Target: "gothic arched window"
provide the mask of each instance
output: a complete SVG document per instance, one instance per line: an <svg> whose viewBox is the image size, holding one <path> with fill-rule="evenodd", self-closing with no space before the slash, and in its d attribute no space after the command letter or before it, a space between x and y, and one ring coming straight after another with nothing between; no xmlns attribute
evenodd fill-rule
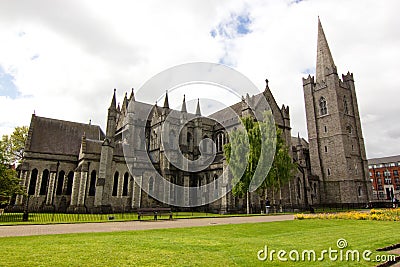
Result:
<svg viewBox="0 0 400 267"><path fill-rule="evenodd" d="M149 188L149 194L153 194L154 188L154 179L155 178L151 177L149 179L149 186L148 184Z"/></svg>
<svg viewBox="0 0 400 267"><path fill-rule="evenodd" d="M34 195L35 193L37 178L38 174L38 170L36 168L32 170L31 176L30 180L29 185L28 195Z"/></svg>
<svg viewBox="0 0 400 267"><path fill-rule="evenodd" d="M73 180L74 176L74 172L72 171L70 171L67 177L67 182L66 195L70 195L72 194Z"/></svg>
<svg viewBox="0 0 400 267"><path fill-rule="evenodd" d="M171 130L169 134L169 148L171 149L175 149L176 147L176 136L175 131Z"/></svg>
<svg viewBox="0 0 400 267"><path fill-rule="evenodd" d="M202 148L203 152L208 152L207 145L206 141L203 139L207 139L208 137L206 134L203 138Z"/></svg>
<svg viewBox="0 0 400 267"><path fill-rule="evenodd" d="M93 170L91 173L90 183L89 188L89 196L95 196L96 186L96 170Z"/></svg>
<svg viewBox="0 0 400 267"><path fill-rule="evenodd" d="M156 131L153 130L151 135L150 144L150 149L156 149L158 144L158 140L157 139L158 137Z"/></svg>
<svg viewBox="0 0 400 267"><path fill-rule="evenodd" d="M217 152L222 152L223 150L223 146L225 142L224 134L223 132L219 132L217 135L216 142L216 146Z"/></svg>
<svg viewBox="0 0 400 267"><path fill-rule="evenodd" d="M301 182L300 178L298 178L297 185L297 194L299 199L301 199Z"/></svg>
<svg viewBox="0 0 400 267"><path fill-rule="evenodd" d="M347 125L346 128L347 133L350 135L352 134L352 127L349 125Z"/></svg>
<svg viewBox="0 0 400 267"><path fill-rule="evenodd" d="M63 189L65 173L63 170L61 170L58 175L57 183L56 194L57 195L61 195L63 193Z"/></svg>
<svg viewBox="0 0 400 267"><path fill-rule="evenodd" d="M46 195L47 191L49 176L49 172L46 168L43 172L41 184L40 190L39 194L42 195Z"/></svg>
<svg viewBox="0 0 400 267"><path fill-rule="evenodd" d="M113 184L113 187L112 196L117 196L118 190L118 185L119 175L118 171L116 172L115 172Z"/></svg>
<svg viewBox="0 0 400 267"><path fill-rule="evenodd" d="M124 175L123 185L123 189L122 196L127 196L128 194L128 186L129 178L129 174L127 171Z"/></svg>
<svg viewBox="0 0 400 267"><path fill-rule="evenodd" d="M345 114L349 114L348 107L348 105L347 100L345 95L343 98L343 102L344 112Z"/></svg>
<svg viewBox="0 0 400 267"><path fill-rule="evenodd" d="M320 111L320 115L326 115L328 113L327 110L327 103L324 97L321 97L319 101Z"/></svg>

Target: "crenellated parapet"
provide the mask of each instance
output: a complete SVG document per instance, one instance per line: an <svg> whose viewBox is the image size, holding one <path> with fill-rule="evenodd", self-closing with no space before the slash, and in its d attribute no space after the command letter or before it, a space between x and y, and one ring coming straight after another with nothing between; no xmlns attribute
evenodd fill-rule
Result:
<svg viewBox="0 0 400 267"><path fill-rule="evenodd" d="M310 84L314 85L315 84L314 80L314 76L308 75L308 77L306 78L302 78L303 82L303 86L309 85Z"/></svg>
<svg viewBox="0 0 400 267"><path fill-rule="evenodd" d="M354 82L354 78L353 73L351 73L348 71L346 75L342 74L342 78L343 82L347 82L350 81Z"/></svg>
<svg viewBox="0 0 400 267"><path fill-rule="evenodd" d="M281 110L282 115L284 118L285 119L290 119L290 117L289 106L285 106L283 103Z"/></svg>

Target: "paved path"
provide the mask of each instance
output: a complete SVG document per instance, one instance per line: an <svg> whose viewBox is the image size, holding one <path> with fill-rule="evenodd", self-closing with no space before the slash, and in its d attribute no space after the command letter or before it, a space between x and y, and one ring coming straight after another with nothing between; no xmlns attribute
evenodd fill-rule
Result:
<svg viewBox="0 0 400 267"><path fill-rule="evenodd" d="M193 219L179 219L171 221L166 220L154 221L139 221L117 222L93 223L62 224L42 225L27 225L5 226L0 226L0 237L15 236L27 236L38 235L57 234L78 233L101 232L127 231L134 230L160 229L167 228L177 228L192 227L218 225L267 222L293 220L294 215L279 215L275 216L262 216L240 217L205 218Z"/></svg>

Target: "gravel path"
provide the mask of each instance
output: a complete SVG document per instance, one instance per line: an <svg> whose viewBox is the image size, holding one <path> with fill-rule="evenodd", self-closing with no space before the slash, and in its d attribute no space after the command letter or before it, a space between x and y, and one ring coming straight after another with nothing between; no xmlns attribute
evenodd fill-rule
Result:
<svg viewBox="0 0 400 267"><path fill-rule="evenodd" d="M134 230L160 229L167 228L177 228L192 227L216 225L232 224L253 223L279 221L294 220L294 215L277 215L275 216L262 216L240 217L207 218L191 219L164 220L156 221L139 221L117 222L93 223L62 224L40 225L27 225L5 226L0 226L0 237L17 236L26 236L41 235L56 234L79 233L102 232L127 231Z"/></svg>

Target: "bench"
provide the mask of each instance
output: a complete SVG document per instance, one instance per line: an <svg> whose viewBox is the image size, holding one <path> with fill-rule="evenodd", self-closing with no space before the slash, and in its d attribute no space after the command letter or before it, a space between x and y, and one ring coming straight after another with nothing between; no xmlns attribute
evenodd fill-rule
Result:
<svg viewBox="0 0 400 267"><path fill-rule="evenodd" d="M157 220L157 216L163 214L169 214L169 219L172 220L172 213L171 208L140 208L137 210L138 216L138 220L141 220L141 217L144 215L153 215L155 221Z"/></svg>

